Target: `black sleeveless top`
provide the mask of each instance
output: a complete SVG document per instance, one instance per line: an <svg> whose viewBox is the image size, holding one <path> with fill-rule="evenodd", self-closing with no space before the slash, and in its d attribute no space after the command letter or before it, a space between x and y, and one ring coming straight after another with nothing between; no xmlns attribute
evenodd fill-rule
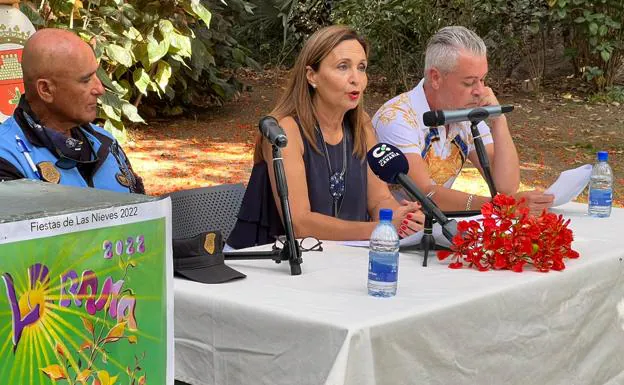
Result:
<svg viewBox="0 0 624 385"><path fill-rule="evenodd" d="M347 164L344 176L345 187L343 196L338 202L337 218L354 221L369 221L367 202L367 163L353 154L353 136L349 125L345 123L344 137L341 142L335 145L324 144L319 130L315 131L316 144L321 153L315 151L302 132L301 126L299 126L304 146L303 160L305 166L309 200L311 211L332 216L334 208L333 198L330 192L330 173L328 165L328 158L332 172L341 171L343 166L343 141L346 141ZM275 237L285 233L272 193L266 161L254 165L236 224L227 241L228 245L236 249L274 242ZM327 147L327 157L324 151Z"/></svg>
<svg viewBox="0 0 624 385"><path fill-rule="evenodd" d="M367 166L365 161L353 154L353 136L348 124L345 124L344 136L341 142L335 145L324 143L319 129L315 130L316 145L320 152L315 151L311 144L305 138L302 133L304 148L303 158L306 169L306 177L311 211L346 220L357 221L367 221L369 218L367 210ZM336 215L333 211L333 198L330 192L330 175L342 171L344 154L343 148L346 149L346 157L347 163L344 178L344 195L337 203L338 209ZM331 167L331 174L328 166L328 159ZM327 149L327 157L324 150Z"/></svg>

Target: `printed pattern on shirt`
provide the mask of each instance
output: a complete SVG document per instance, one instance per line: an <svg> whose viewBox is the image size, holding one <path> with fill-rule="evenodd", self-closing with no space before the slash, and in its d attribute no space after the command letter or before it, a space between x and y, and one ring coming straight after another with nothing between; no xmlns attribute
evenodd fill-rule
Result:
<svg viewBox="0 0 624 385"><path fill-rule="evenodd" d="M380 142L387 142L396 146L406 153L416 153L422 156L428 168L432 183L450 187L460 172L469 153L475 150L469 122L454 123L447 127L441 126L431 130L422 123L422 114L430 109L424 93L423 80L414 89L399 95L384 104L373 117L373 124ZM493 142L488 126L483 122L478 125L485 145Z"/></svg>

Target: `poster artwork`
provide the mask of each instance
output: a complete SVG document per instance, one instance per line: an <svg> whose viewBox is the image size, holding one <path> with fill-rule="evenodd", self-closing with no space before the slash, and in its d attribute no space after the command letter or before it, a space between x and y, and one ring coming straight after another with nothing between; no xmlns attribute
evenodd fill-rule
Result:
<svg viewBox="0 0 624 385"><path fill-rule="evenodd" d="M139 385L167 383L167 281L165 259L165 217L138 222L65 233L0 244L0 384L40 384ZM113 221L121 211L86 212L53 219L29 220L23 232L34 234ZM0 234L3 228L12 224L0 224Z"/></svg>

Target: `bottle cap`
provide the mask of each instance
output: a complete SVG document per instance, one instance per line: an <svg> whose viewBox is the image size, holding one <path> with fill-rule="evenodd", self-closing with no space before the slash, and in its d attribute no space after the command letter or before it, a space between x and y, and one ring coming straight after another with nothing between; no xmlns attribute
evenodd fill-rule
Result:
<svg viewBox="0 0 624 385"><path fill-rule="evenodd" d="M608 152L606 151L598 151L597 153L597 157L598 161L607 161L608 159Z"/></svg>
<svg viewBox="0 0 624 385"><path fill-rule="evenodd" d="M383 208L381 208L379 213L380 221L391 221L393 213L391 209Z"/></svg>

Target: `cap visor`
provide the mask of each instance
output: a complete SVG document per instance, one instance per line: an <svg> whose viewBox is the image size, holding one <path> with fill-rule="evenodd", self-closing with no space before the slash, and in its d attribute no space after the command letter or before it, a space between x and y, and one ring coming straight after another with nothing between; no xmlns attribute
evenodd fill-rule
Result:
<svg viewBox="0 0 624 385"><path fill-rule="evenodd" d="M236 279L245 278L246 275L231 268L224 264L214 265L215 266L202 267L191 269L176 269L176 272L184 277L193 281L210 284L221 283Z"/></svg>

